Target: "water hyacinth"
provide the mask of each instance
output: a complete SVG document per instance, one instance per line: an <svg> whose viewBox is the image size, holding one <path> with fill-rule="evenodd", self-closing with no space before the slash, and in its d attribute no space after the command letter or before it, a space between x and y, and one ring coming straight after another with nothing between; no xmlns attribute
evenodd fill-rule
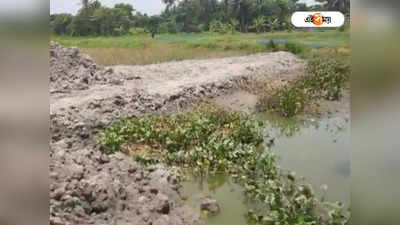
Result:
<svg viewBox="0 0 400 225"><path fill-rule="evenodd" d="M267 147L267 143L263 144L263 136L262 131L265 124L246 114L235 113L212 107L206 106L207 110L195 109L191 111L169 115L148 116L143 118L130 120L122 120L110 126L98 135L98 142L109 154L120 151L133 155L135 159L146 164L162 163L189 169L199 176L205 176L220 173L230 174L237 183L244 187L245 196L251 202L253 206L246 216L250 224L268 225L272 224L303 225L320 224L329 225L346 224L348 219L340 205L321 201L315 195L310 185L296 178L295 174L285 172L279 169L276 157ZM137 146L147 146L144 154L138 154L144 152ZM134 146L129 148L125 146Z"/></svg>

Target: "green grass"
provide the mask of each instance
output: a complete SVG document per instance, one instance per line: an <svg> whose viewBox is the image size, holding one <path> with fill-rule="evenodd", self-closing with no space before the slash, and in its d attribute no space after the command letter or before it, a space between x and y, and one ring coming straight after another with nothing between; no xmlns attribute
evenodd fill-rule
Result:
<svg viewBox="0 0 400 225"><path fill-rule="evenodd" d="M103 65L130 64L148 64L169 61L189 59L199 59L243 55L271 51L267 45L260 43L260 40L280 39L285 40L291 43L309 43L313 42L324 43L331 47L338 48L349 48L349 32L331 31L322 32L320 31L304 31L282 32L255 34L251 33L247 34L239 33L222 35L209 33L191 34L182 33L178 34L161 34L156 37L173 38L190 36L200 38L196 40L172 40L168 41L152 39L149 34L130 35L119 37L80 37L58 36L52 36L51 39L65 46L75 46L79 48L84 52L89 54L94 60Z"/></svg>

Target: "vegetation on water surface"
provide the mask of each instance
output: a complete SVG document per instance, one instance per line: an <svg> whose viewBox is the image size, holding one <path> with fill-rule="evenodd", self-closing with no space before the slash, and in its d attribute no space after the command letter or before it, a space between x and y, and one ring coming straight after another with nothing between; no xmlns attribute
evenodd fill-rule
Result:
<svg viewBox="0 0 400 225"><path fill-rule="evenodd" d="M276 111L286 117L290 117L294 116L302 111L306 105L316 99L323 98L329 100L339 100L341 96L346 83L349 80L350 68L348 57L339 57L338 54L323 54L319 53L308 56L307 65L305 74L298 79L287 84L272 93L267 93L259 99L259 104L260 108L265 108L269 110Z"/></svg>
<svg viewBox="0 0 400 225"><path fill-rule="evenodd" d="M344 59L335 58L335 56L329 55L323 55L319 54L313 56L308 62L306 71L307 75L303 79L301 86L306 94L315 97L322 97L329 100L337 100L341 97L342 89L344 88L345 82L349 80L350 66L349 62Z"/></svg>
<svg viewBox="0 0 400 225"><path fill-rule="evenodd" d="M231 113L216 109L208 111L192 112L167 116L153 116L132 120L122 120L112 125L100 134L99 143L110 153L121 150L124 144L134 143L135 144L143 144L159 150L158 154L166 154L163 161L169 164L178 164L191 168L195 168L202 172L213 173L222 172L244 158L244 154L248 154L255 151L256 147L262 140L260 129L262 124L256 121L250 120L246 115Z"/></svg>
<svg viewBox="0 0 400 225"><path fill-rule="evenodd" d="M229 112L213 107L207 106L207 110L197 109L187 112L169 115L156 115L130 120L124 119L111 125L99 134L98 143L110 154L120 151L130 154L138 161L149 164L162 162L168 164L188 168L201 175L220 173L229 173L237 183L244 187L245 195L254 205L247 215L250 224L258 224L262 225L277 224L297 225L310 224L337 225L347 223L347 217L343 214L343 210L339 203L328 203L318 199L314 194L311 186L296 178L293 173L287 173L280 170L277 164L275 155L269 151L263 143L262 131L264 124L245 114ZM147 146L144 155L142 150L143 146Z"/></svg>

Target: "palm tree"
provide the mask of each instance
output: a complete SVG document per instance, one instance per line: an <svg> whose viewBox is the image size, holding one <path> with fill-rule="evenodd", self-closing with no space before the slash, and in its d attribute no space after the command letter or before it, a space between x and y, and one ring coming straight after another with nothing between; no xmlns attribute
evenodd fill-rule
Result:
<svg viewBox="0 0 400 225"><path fill-rule="evenodd" d="M167 11L169 11L170 8L173 4L174 6L175 0L162 0L163 3L167 5L166 10Z"/></svg>
<svg viewBox="0 0 400 225"><path fill-rule="evenodd" d="M272 33L278 28L279 24L279 20L276 18L272 19L270 19L267 21L267 25Z"/></svg>
<svg viewBox="0 0 400 225"><path fill-rule="evenodd" d="M251 27L255 28L257 33L260 33L262 31L266 24L266 21L264 17L262 16L257 17L259 18L254 19L253 24L253 26Z"/></svg>

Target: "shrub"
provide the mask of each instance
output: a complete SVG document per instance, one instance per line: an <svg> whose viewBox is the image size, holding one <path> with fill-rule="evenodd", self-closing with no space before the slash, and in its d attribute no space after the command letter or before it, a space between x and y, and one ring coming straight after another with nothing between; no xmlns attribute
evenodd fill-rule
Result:
<svg viewBox="0 0 400 225"><path fill-rule="evenodd" d="M291 42L285 42L284 47L285 50L293 53L294 54L299 54L303 52L304 52L305 48L305 47L297 43Z"/></svg>
<svg viewBox="0 0 400 225"><path fill-rule="evenodd" d="M278 91L272 97L268 99L267 103L267 107L271 110L279 112L283 116L287 117L291 117L301 112L304 108L306 101L306 97L302 91L296 85L292 86L288 84Z"/></svg>
<svg viewBox="0 0 400 225"><path fill-rule="evenodd" d="M230 33L234 33L235 29L234 25L228 23L224 23L220 21L216 20L214 20L210 23L209 30L210 32L222 34Z"/></svg>
<svg viewBox="0 0 400 225"><path fill-rule="evenodd" d="M182 29L181 25L176 23L175 21L169 21L165 22L162 22L158 27L158 31L161 33L168 33L175 34L181 31Z"/></svg>
<svg viewBox="0 0 400 225"><path fill-rule="evenodd" d="M206 31L206 27L205 24L199 24L197 27L197 28L199 32L203 32Z"/></svg>
<svg viewBox="0 0 400 225"><path fill-rule="evenodd" d="M148 33L148 31L146 29L138 27L133 27L135 28L131 28L129 31L129 34L134 35L140 35Z"/></svg>
<svg viewBox="0 0 400 225"><path fill-rule="evenodd" d="M280 50L279 49L277 44L271 39L268 44L269 49L270 49L275 52L276 51Z"/></svg>

